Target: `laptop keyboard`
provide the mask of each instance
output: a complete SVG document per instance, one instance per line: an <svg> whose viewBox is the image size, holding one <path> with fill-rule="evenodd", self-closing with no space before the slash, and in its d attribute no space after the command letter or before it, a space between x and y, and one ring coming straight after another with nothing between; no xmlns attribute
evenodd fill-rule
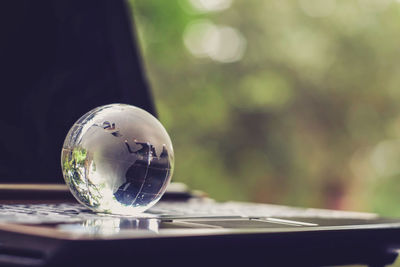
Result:
<svg viewBox="0 0 400 267"><path fill-rule="evenodd" d="M179 202L160 202L145 213L135 216L127 216L95 213L80 204L76 203L46 204L4 204L0 205L0 222L32 224L47 223L72 223L95 219L118 218L157 218L161 219L210 218L263 218L270 217L287 218L291 217L304 218L309 218L313 217L322 218L375 219L377 214L356 212L325 210L321 209L311 209L297 208L277 205L234 202L217 203L212 201L200 201Z"/></svg>
<svg viewBox="0 0 400 267"><path fill-rule="evenodd" d="M167 217L200 217L231 216L257 218L274 217L286 218L290 217L307 218L337 218L360 219L370 219L377 218L377 214L358 212L343 211L305 208L298 208L286 206L266 204L262 204L239 202L230 202L218 203L214 202L206 203L198 201L200 202L182 203L178 202L174 203L160 202L148 212L159 214L160 218Z"/></svg>

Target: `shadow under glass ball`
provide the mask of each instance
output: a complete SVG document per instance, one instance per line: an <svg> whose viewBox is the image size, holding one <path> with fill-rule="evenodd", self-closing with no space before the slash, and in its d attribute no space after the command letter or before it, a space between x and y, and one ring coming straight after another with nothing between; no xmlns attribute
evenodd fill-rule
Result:
<svg viewBox="0 0 400 267"><path fill-rule="evenodd" d="M174 163L174 158L172 144L167 132L158 120L147 112L139 108L124 104L112 104L93 109L81 117L70 130L64 142L61 159L64 178L72 193L79 202L95 211L120 214L136 214L144 211L154 205L164 193L171 179Z"/></svg>

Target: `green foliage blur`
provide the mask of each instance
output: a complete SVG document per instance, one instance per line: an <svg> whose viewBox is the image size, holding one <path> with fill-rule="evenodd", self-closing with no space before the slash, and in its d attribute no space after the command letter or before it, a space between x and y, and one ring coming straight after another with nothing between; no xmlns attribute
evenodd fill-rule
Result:
<svg viewBox="0 0 400 267"><path fill-rule="evenodd" d="M266 1L211 0L130 0L147 73L154 95L160 118L170 134L175 148L176 164L173 180L186 183L192 188L204 191L217 200L243 200L293 205L371 211L386 215L400 215L400 2L393 0L273 0Z"/></svg>

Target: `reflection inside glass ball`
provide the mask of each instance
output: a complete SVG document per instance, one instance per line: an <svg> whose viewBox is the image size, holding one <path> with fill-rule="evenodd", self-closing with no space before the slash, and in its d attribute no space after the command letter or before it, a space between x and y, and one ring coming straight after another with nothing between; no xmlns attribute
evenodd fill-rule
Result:
<svg viewBox="0 0 400 267"><path fill-rule="evenodd" d="M171 179L174 161L172 143L165 129L157 119L147 112L139 108L123 104L112 104L94 109L83 116L73 125L64 142L62 153L62 166L64 178L72 193L79 202L98 212L102 212L122 214L137 214L151 207L160 199Z"/></svg>

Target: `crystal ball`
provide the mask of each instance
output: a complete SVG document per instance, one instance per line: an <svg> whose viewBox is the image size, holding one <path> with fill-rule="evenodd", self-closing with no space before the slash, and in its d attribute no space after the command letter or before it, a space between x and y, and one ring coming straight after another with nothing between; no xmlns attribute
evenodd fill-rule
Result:
<svg viewBox="0 0 400 267"><path fill-rule="evenodd" d="M63 174L65 181L73 195L80 203L97 212L132 215L140 213L154 205L164 193L173 173L174 159L173 147L169 136L162 124L151 114L140 108L125 104L110 104L93 109L84 115L72 126L67 135L62 148L61 161Z"/></svg>

